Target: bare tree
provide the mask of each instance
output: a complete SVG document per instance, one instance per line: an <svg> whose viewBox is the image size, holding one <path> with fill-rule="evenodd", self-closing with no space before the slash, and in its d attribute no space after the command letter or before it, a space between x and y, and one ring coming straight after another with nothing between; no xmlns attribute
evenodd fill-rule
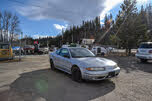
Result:
<svg viewBox="0 0 152 101"><path fill-rule="evenodd" d="M2 18L3 18L3 27L4 33L5 35L3 36L6 36L8 39L8 33L10 25L10 22L12 15L10 12L6 11L5 10Z"/></svg>
<svg viewBox="0 0 152 101"><path fill-rule="evenodd" d="M8 31L10 26L10 22L12 17L12 14L10 12L4 11L4 20L3 24L5 21L4 30Z"/></svg>
<svg viewBox="0 0 152 101"><path fill-rule="evenodd" d="M10 12L6 11L2 12L0 12L0 32L1 40L7 41L3 39L6 39L2 37L7 37L10 42L12 43L12 42L14 38L14 33L19 32L20 31L19 26L20 21L19 20L18 16L14 15Z"/></svg>
<svg viewBox="0 0 152 101"><path fill-rule="evenodd" d="M0 41L3 41L2 28L2 14L0 10Z"/></svg>
<svg viewBox="0 0 152 101"><path fill-rule="evenodd" d="M11 44L14 38L14 33L18 31L19 31L19 23L20 23L19 19L15 14L12 18L11 23L10 34Z"/></svg>

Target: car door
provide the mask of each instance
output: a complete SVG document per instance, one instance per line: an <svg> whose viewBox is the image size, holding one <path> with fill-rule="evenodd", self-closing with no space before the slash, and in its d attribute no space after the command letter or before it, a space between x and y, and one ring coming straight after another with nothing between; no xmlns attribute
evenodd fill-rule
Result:
<svg viewBox="0 0 152 101"><path fill-rule="evenodd" d="M10 55L11 52L10 51L9 44L1 44L0 47L0 58L3 59L8 59L9 58L11 54Z"/></svg>
<svg viewBox="0 0 152 101"><path fill-rule="evenodd" d="M56 67L60 67L60 63L61 65L60 61L59 61L61 56L59 55L60 51L60 49L56 51L52 56L54 64Z"/></svg>
<svg viewBox="0 0 152 101"><path fill-rule="evenodd" d="M61 48L60 55L59 61L61 62L59 62L62 69L63 69L68 72L70 72L72 66L70 57L69 50L67 48L63 48L62 50Z"/></svg>

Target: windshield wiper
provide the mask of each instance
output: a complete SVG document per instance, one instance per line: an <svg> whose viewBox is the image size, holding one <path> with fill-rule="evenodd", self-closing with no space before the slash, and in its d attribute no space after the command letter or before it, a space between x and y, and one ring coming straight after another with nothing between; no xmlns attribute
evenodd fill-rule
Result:
<svg viewBox="0 0 152 101"><path fill-rule="evenodd" d="M82 56L73 56L73 58L82 58Z"/></svg>
<svg viewBox="0 0 152 101"><path fill-rule="evenodd" d="M83 56L86 57L96 57L94 56Z"/></svg>

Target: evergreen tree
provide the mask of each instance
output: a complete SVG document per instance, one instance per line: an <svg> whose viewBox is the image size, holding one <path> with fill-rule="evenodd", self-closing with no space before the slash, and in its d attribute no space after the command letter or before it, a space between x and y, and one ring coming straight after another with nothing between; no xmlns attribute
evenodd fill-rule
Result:
<svg viewBox="0 0 152 101"><path fill-rule="evenodd" d="M136 35L134 22L137 16L136 0L124 0L124 2L121 6L121 9L123 13L120 14L118 20L120 22L117 22L119 26L119 28L116 33L118 36L120 40L120 44L119 45L124 48L126 49L126 53L130 55L131 51L131 50L136 44L135 40L134 40Z"/></svg>

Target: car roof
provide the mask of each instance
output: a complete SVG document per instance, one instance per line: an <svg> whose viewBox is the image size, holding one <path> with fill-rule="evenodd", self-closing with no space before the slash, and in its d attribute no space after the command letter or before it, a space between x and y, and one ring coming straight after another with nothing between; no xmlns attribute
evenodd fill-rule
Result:
<svg viewBox="0 0 152 101"><path fill-rule="evenodd" d="M65 47L63 48L71 49L82 48L84 47ZM63 49L62 47L61 49Z"/></svg>
<svg viewBox="0 0 152 101"><path fill-rule="evenodd" d="M152 44L152 42L143 42L140 44Z"/></svg>

